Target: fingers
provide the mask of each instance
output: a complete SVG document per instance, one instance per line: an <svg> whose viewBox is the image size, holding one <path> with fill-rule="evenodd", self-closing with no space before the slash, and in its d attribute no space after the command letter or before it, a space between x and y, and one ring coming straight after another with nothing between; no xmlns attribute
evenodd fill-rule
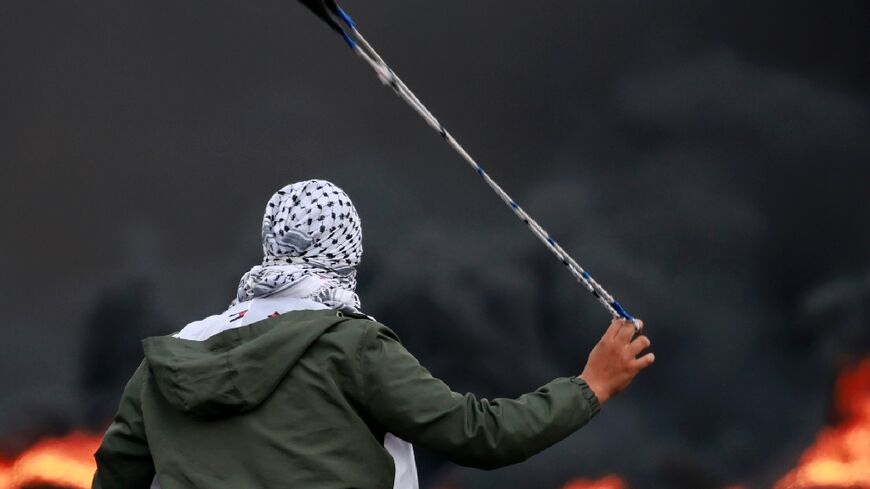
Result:
<svg viewBox="0 0 870 489"><path fill-rule="evenodd" d="M624 319L614 319L610 324L604 335L605 338L615 338L618 332L624 324Z"/></svg>
<svg viewBox="0 0 870 489"><path fill-rule="evenodd" d="M619 322L620 324L619 328L616 333L615 336L616 341L627 343L630 342L634 334L638 331L635 326L634 322L623 319L620 319L614 322ZM639 325L643 323L639 320L637 320Z"/></svg>
<svg viewBox="0 0 870 489"><path fill-rule="evenodd" d="M648 353L633 361L632 366L639 371L644 369L648 367L654 363L655 357L654 353Z"/></svg>
<svg viewBox="0 0 870 489"><path fill-rule="evenodd" d="M646 336L640 336L635 339L627 346L630 352L632 357L635 357L645 350L651 346L651 340Z"/></svg>

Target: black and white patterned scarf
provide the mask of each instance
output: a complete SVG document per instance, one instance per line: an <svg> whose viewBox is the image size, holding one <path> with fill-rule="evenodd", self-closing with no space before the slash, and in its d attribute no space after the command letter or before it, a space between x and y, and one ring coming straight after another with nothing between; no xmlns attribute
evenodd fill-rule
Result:
<svg viewBox="0 0 870 489"><path fill-rule="evenodd" d="M359 312L360 302L355 292L356 282L356 266L360 263L362 254L362 238L360 220L357 212L346 193L332 183L322 180L309 180L288 185L273 195L265 210L262 229L264 259L262 265L254 267L241 278L236 299L233 304L280 293L284 296L311 299L335 309Z"/></svg>

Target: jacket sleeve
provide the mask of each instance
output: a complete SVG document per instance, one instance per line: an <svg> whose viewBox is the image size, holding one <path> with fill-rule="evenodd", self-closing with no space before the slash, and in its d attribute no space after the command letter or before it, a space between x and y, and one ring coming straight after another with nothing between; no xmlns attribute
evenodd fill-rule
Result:
<svg viewBox="0 0 870 489"><path fill-rule="evenodd" d="M104 436L102 443L95 455L97 468L91 489L149 489L156 473L146 438L141 407L141 392L148 369L147 364L143 361L125 388L117 414Z"/></svg>
<svg viewBox="0 0 870 489"><path fill-rule="evenodd" d="M388 431L410 442L424 446L440 453L455 463L485 469L491 469L520 462L563 439L587 423L599 410L598 401L591 389L579 378L560 378L516 399L478 399L471 393L463 395L453 392L445 383L431 375L401 344L393 332L382 325L375 323L369 326L361 346L360 359L362 397L369 414Z"/></svg>

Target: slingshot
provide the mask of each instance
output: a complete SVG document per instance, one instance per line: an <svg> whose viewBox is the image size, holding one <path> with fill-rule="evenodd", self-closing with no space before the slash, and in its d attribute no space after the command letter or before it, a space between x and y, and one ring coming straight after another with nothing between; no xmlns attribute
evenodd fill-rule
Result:
<svg viewBox="0 0 870 489"><path fill-rule="evenodd" d="M332 0L300 0L335 31L340 34L355 53L371 66L381 81L388 86L426 121L473 169L483 180L512 210L516 216L526 224L531 231L557 258L568 270L603 306L614 317L634 321L633 317L597 282L532 218L493 180L385 62L358 30L354 21ZM639 323L635 322L636 329Z"/></svg>

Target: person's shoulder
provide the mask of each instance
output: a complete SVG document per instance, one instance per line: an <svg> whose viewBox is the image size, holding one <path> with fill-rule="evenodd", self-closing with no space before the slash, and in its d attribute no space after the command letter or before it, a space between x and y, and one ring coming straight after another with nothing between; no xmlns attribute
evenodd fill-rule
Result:
<svg viewBox="0 0 870 489"><path fill-rule="evenodd" d="M374 339L378 337L385 337L396 341L400 341L398 335L390 328L373 317L362 313L341 312L342 315L348 320L343 321L343 326L357 335L359 335L362 341L366 341Z"/></svg>

